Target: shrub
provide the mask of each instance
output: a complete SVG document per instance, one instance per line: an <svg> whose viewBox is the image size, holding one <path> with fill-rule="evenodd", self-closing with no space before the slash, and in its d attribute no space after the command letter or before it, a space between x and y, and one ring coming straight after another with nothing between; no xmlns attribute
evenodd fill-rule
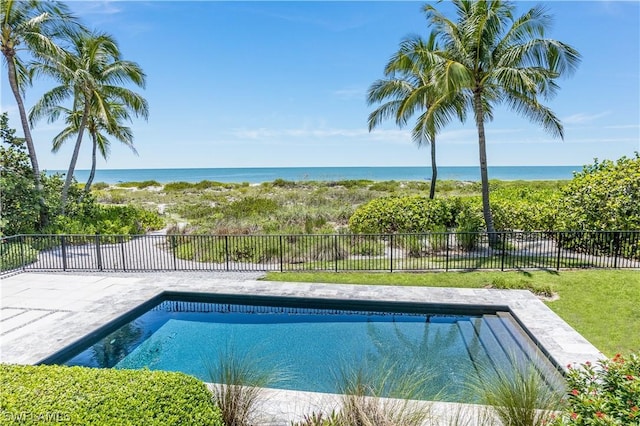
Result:
<svg viewBox="0 0 640 426"><path fill-rule="evenodd" d="M0 271L5 271L15 269L34 262L38 259L38 251L27 244L12 242L8 243L3 240L0 244Z"/></svg>
<svg viewBox="0 0 640 426"><path fill-rule="evenodd" d="M437 199L432 200L423 196L411 196L407 197L388 197L375 199L357 209L349 220L349 227L355 233L366 233L370 234L383 233L422 233L448 226L452 221L452 215L448 203Z"/></svg>
<svg viewBox="0 0 640 426"><path fill-rule="evenodd" d="M191 183L182 181L178 181L180 182L175 182L167 183L164 187L164 191L167 192L178 191L182 191L188 189L192 189L195 185Z"/></svg>
<svg viewBox="0 0 640 426"><path fill-rule="evenodd" d="M290 252L295 262L322 261L334 261L347 259L349 256L349 248L342 239L331 236L321 236L315 235L313 236L300 236L290 248Z"/></svg>
<svg viewBox="0 0 640 426"><path fill-rule="evenodd" d="M587 363L577 367L571 365L566 378L568 383L568 405L554 424L559 425L640 425L640 356L634 354L624 357L619 354L610 360L605 359L594 365Z"/></svg>
<svg viewBox="0 0 640 426"><path fill-rule="evenodd" d="M484 224L482 214L480 210L470 203L466 203L461 207L461 211L456 215L456 236L458 247L462 250L469 251L474 250L477 246L479 234L478 234L482 229Z"/></svg>
<svg viewBox="0 0 640 426"><path fill-rule="evenodd" d="M341 186L347 188L355 188L366 187L374 183L373 181L365 179L355 179L351 180L341 180L333 182L329 182L326 184L330 187L335 186Z"/></svg>
<svg viewBox="0 0 640 426"><path fill-rule="evenodd" d="M160 187L163 185L158 182L154 180L146 180L148 181L134 182L125 182L117 184L116 186L124 188L135 188L142 189L150 187Z"/></svg>
<svg viewBox="0 0 640 426"><path fill-rule="evenodd" d="M268 263L279 259L280 253L279 240L275 238L243 236L217 236L185 236L174 235L166 238L170 248L175 247L177 258L202 262L223 263L228 260L235 262ZM286 246L283 241L283 251Z"/></svg>
<svg viewBox="0 0 640 426"><path fill-rule="evenodd" d="M110 185L105 182L95 182L97 183L93 183L91 187L93 191L94 190L103 190L108 188L109 186Z"/></svg>
<svg viewBox="0 0 640 426"><path fill-rule="evenodd" d="M447 231L444 226L440 226L427 235L427 238L431 252L437 252L446 251L448 244L448 240L446 232Z"/></svg>
<svg viewBox="0 0 640 426"><path fill-rule="evenodd" d="M559 216L558 223L558 230L579 230L601 231L640 230L640 156L637 152L634 159L623 157L616 162L606 160L602 162L595 161L593 165L585 166L582 172L575 174L573 180L563 188L558 209ZM567 248L586 251L596 254L615 255L617 249L623 256L640 259L640 245L637 241L619 248L608 238L602 239L597 234L575 233L564 238L560 243Z"/></svg>
<svg viewBox="0 0 640 426"><path fill-rule="evenodd" d="M560 216L559 225L566 230L640 230L640 156L637 152L635 158L629 158L623 157L616 162L606 160L601 162L595 161L593 165L585 166L582 172L576 173L570 183L563 188L560 203Z"/></svg>
<svg viewBox="0 0 640 426"><path fill-rule="evenodd" d="M397 247L406 250L408 257L415 258L419 258L426 254L426 246L424 240L423 242L424 235L412 234L406 235L400 235L394 238L393 242L395 247Z"/></svg>
<svg viewBox="0 0 640 426"><path fill-rule="evenodd" d="M391 192L395 192L399 187L399 183L395 181L381 181L379 182L374 183L368 187L370 191Z"/></svg>
<svg viewBox="0 0 640 426"><path fill-rule="evenodd" d="M288 188L292 188L296 186L296 182L286 180L279 178L272 182L273 187Z"/></svg>
<svg viewBox="0 0 640 426"><path fill-rule="evenodd" d="M194 424L205 424L215 426L224 426L219 411L211 402L211 394L202 382L190 376L180 373L152 371L102 369L56 366L23 366L0 364L0 374L3 384L0 388L0 408L2 412L2 419L28 425L63 423L80 425L95 424L187 425Z"/></svg>
<svg viewBox="0 0 640 426"><path fill-rule="evenodd" d="M246 197L231 203L220 210L224 215L224 216L237 219L241 219L252 216L269 214L277 211L278 205L275 201L266 198L250 197Z"/></svg>
<svg viewBox="0 0 640 426"><path fill-rule="evenodd" d="M75 214L59 215L54 218L44 231L51 234L83 234L88 235L98 233L108 235L135 235L142 234L150 230L159 229L164 226L164 220L155 212L148 211L131 205L118 205L102 206L96 204L90 211L80 212Z"/></svg>
<svg viewBox="0 0 640 426"><path fill-rule="evenodd" d="M350 251L351 253L363 256L380 256L384 254L385 250L385 246L384 242L380 240L377 236L352 236L349 241Z"/></svg>

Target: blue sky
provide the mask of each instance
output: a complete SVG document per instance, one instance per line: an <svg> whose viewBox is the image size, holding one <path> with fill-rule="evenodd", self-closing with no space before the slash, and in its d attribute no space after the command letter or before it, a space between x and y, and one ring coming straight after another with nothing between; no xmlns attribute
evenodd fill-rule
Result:
<svg viewBox="0 0 640 426"><path fill-rule="evenodd" d="M382 70L402 39L411 34L427 35L428 29L421 7L425 2L329 2L107 1L67 2L87 26L114 34L126 59L138 62L148 75L147 87L142 92L150 102L150 120L132 123L138 157L114 140L108 161L99 160L98 168L269 167L300 166L420 166L429 164L429 149L419 149L412 143L408 129L399 129L391 122L370 133L367 129L367 117L374 107L366 106L366 91L372 82L383 77ZM562 120L565 127L565 141L552 139L542 130L504 108L498 108L493 122L486 124L489 165L578 165L591 163L594 157L614 159L640 151L640 1L555 1L545 3L555 22L548 36L572 45L584 56L576 74L560 81L560 93L548 104ZM441 166L477 165L477 136L472 119L463 124L454 122L438 136L438 161ZM32 131L42 169L67 169L73 143L54 154L50 152L51 138L63 128L62 123L39 122ZM3 65L1 109L9 112L13 128L19 125L16 109ZM28 109L52 83L42 79L27 91L26 102ZM90 142L86 139L77 168L90 168ZM518 13L522 13L535 3L517 2ZM450 11L450 5L442 3L438 7Z"/></svg>

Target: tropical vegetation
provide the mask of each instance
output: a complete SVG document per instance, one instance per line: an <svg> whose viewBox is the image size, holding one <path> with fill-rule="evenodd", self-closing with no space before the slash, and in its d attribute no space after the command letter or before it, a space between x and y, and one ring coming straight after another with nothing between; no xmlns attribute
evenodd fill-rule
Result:
<svg viewBox="0 0 640 426"><path fill-rule="evenodd" d="M482 208L485 224L493 245L498 243L490 203L490 196L486 149L485 123L493 119L495 106L502 103L527 118L539 124L553 136L563 137L563 128L561 122L550 109L540 103L539 98L547 100L553 97L558 89L557 78L575 71L580 59L579 53L569 45L552 39L545 38L545 31L552 20L543 6L535 6L519 17L514 15L515 5L509 2L500 0L475 1L465 0L454 0L457 20L451 20L433 5L426 5L424 9L428 22L437 39L436 50L417 39L401 44L400 54L406 56L436 77L433 86L441 95L431 100L424 116L425 123L434 123L443 106L448 104L454 96L463 96L466 108L473 112L478 135L479 160L482 188Z"/></svg>
<svg viewBox="0 0 640 426"><path fill-rule="evenodd" d="M20 116L22 128L33 174L36 190L40 192L40 169L23 99L23 95L26 88L31 82L30 65L24 57L30 55L37 60L42 55L56 56L62 54L62 50L58 43L62 41L69 35L81 30L76 18L71 14L65 4L55 1L47 1L29 0L25 1L1 0L0 5L1 36L0 46L7 69L9 85L16 101Z"/></svg>
<svg viewBox="0 0 640 426"><path fill-rule="evenodd" d="M126 87L131 84L144 88L145 74L136 63L124 60L114 38L106 33L91 32L83 27L71 13L66 5L60 2L32 0L24 1L2 0L0 7L1 35L0 46L7 69L9 83L18 107L24 139L32 171L30 175L34 182L34 197L38 199L39 226L44 228L48 224L50 210L46 207L42 176L30 127L39 119L46 116L53 122L64 114L68 127L53 140L53 150L57 151L62 143L72 136L77 135L73 152L62 188L59 210L55 214L65 213L84 131L88 128L93 143L92 174L86 185L86 192L91 186L97 149L106 159L109 149L109 141L104 134L112 136L133 148L133 132L123 124L131 119L131 115L148 117L148 105L144 98ZM22 96L34 78L43 75L52 78L60 84L49 91L33 106L28 117Z"/></svg>
<svg viewBox="0 0 640 426"><path fill-rule="evenodd" d="M432 173L430 183L429 198L433 199L435 195L437 176L436 143L436 135L456 114L463 122L465 118L464 99L461 94L453 95L450 99L440 100L445 91L439 84L435 68L416 58L403 53L404 47L389 60L385 68L385 74L388 78L374 82L369 89L367 102L371 104L385 102L371 113L368 120L370 132L385 119L393 117L397 125L402 127L407 123L411 116L421 112L412 131L412 140L420 147L426 144L430 145L431 167ZM405 44L415 43L415 48L433 52L439 50L436 33L431 33L426 41L420 38L404 41Z"/></svg>
<svg viewBox="0 0 640 426"><path fill-rule="evenodd" d="M98 202L94 194L85 192L73 181L69 188L65 215L61 214L61 193L65 183L60 175L49 175L42 173L40 179L42 186L41 192L43 203L39 202L32 169L26 149L24 139L15 136L15 130L9 127L7 115L3 113L0 117L0 161L3 165L0 175L0 204L1 208L0 223L0 235L4 236L41 233L48 234L93 234L97 233L134 235L163 227L165 222L158 214L143 207L119 205L105 205ZM10 247L4 245L0 250L0 257L4 261L1 255L10 251ZM39 219L43 213L48 219L48 223L43 225ZM26 253L30 253L32 248L27 246Z"/></svg>
<svg viewBox="0 0 640 426"><path fill-rule="evenodd" d="M137 63L123 60L115 39L107 34L82 32L71 36L71 49L62 55L46 56L43 62L35 66L34 71L54 77L60 84L45 93L32 109L29 117L32 124L45 116L49 116L49 121L56 121L61 113L66 112L69 125L61 134L54 138L53 145L54 151L58 150L61 144L73 134L77 134L73 152L62 191L62 212L66 206L66 199L77 161L84 131L88 127L96 149L101 140L102 151L107 152L104 138L98 139L98 129L102 128L111 133L121 133L121 119L129 116L125 113L129 109L137 115L148 116L148 106L146 100L138 94L121 85L129 82L144 88L146 76ZM65 108L60 104L71 99L73 108Z"/></svg>
<svg viewBox="0 0 640 426"><path fill-rule="evenodd" d="M640 354L634 353L624 356L618 353L611 359L606 359L599 361L595 364L569 365L570 369L566 377L568 387L567 406L553 424L558 425L619 425L636 426L640 425Z"/></svg>

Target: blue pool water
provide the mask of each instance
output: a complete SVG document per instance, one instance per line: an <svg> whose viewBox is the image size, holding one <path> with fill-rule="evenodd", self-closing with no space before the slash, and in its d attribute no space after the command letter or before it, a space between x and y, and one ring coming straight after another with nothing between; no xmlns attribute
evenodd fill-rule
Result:
<svg viewBox="0 0 640 426"><path fill-rule="evenodd" d="M270 387L307 391L340 393L347 378L359 373L375 381L375 376L386 376L390 372L393 379L373 386L393 395L393 382L404 383L407 379L419 384L415 398L468 401L468 383L478 380L478 372L509 368L510 364L521 365L535 363L544 375L554 370L549 363L534 354L535 350L511 316L505 313L471 315L419 312L402 313L251 305L172 301L165 301L75 355L65 364L95 367L181 371L208 382L216 381L215 367L220 359L230 355L247 357L267 371L275 372L281 379Z"/></svg>

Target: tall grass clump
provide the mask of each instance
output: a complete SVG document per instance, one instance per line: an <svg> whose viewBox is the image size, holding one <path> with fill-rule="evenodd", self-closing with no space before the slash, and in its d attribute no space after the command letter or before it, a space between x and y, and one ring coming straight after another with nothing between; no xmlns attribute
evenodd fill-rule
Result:
<svg viewBox="0 0 640 426"><path fill-rule="evenodd" d="M220 409L225 426L252 426L259 423L259 417L258 406L263 396L264 388L272 386L285 379L282 371L273 367L266 367L263 359L250 352L240 353L235 350L228 349L219 353L217 363L205 362L212 385L213 395L212 399L216 406Z"/></svg>
<svg viewBox="0 0 640 426"><path fill-rule="evenodd" d="M482 368L477 380L471 386L473 392L479 395L481 404L489 406L489 413L505 426L538 426L550 423L561 408L565 385L561 383L560 378L544 376L531 364L523 365L513 358L510 366L501 366L496 369Z"/></svg>
<svg viewBox="0 0 640 426"><path fill-rule="evenodd" d="M405 369L396 363L380 362L378 366L362 365L358 367L343 370L340 385L342 395L338 426L421 426L431 417L431 403L419 400L432 377L426 369Z"/></svg>

